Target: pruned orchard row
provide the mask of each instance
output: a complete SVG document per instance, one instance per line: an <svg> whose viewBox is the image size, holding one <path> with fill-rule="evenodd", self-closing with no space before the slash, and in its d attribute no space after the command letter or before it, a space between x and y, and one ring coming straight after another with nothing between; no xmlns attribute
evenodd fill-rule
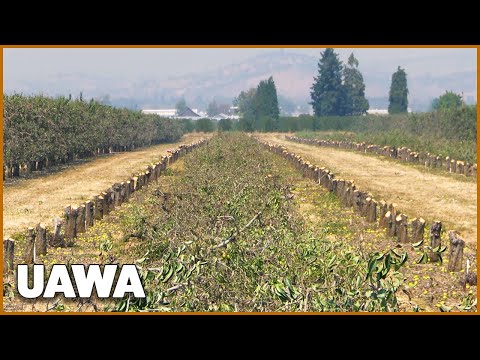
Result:
<svg viewBox="0 0 480 360"><path fill-rule="evenodd" d="M447 172L461 174L468 176L477 177L477 163L472 164L465 161L452 159L450 156L437 155L426 152L417 152L405 147L383 146L372 144L361 143L346 141L338 141L300 138L293 136L285 136L287 140L305 144L354 150L364 153L380 155L401 161L406 162L421 164L426 167L443 169Z"/></svg>
<svg viewBox="0 0 480 360"><path fill-rule="evenodd" d="M353 180L336 179L333 173L324 167L318 167L305 160L300 156L288 151L284 146L263 142L259 140L266 149L279 155L291 162L304 176L313 180L335 194L344 207L353 207L356 213L366 218L368 222L374 223L378 221L378 225L386 230L386 235L394 238L400 243L411 243L416 248L423 244L426 222L423 218L415 218L408 222L408 216L402 213L394 203L389 204L382 200L377 202L372 195L357 188ZM442 253L447 249L442 244L441 240L442 222L434 221L431 225L429 234L430 240L430 246L424 246L425 256L422 262L436 262L442 260ZM455 230L449 230L448 235L450 247L448 271L459 271L463 269L463 255L465 242ZM476 274L474 278L467 278L466 280L476 284Z"/></svg>
<svg viewBox="0 0 480 360"><path fill-rule="evenodd" d="M90 200L76 206L69 205L64 208L64 218L55 218L52 222L52 227L48 228L45 224L39 224L34 228L29 228L26 232L26 248L21 262L27 264L34 264L38 255L45 255L48 247L69 247L74 245L77 235L84 232L116 208L127 202L132 194L152 182L156 181L163 171L182 156L190 152L194 149L204 144L208 141L204 139L187 145L181 145L170 152L167 156L163 156L160 161L150 165L143 171L120 183L116 183ZM13 239L4 239L3 244L4 248L3 257L3 271L6 275L14 269L14 253L15 243Z"/></svg>

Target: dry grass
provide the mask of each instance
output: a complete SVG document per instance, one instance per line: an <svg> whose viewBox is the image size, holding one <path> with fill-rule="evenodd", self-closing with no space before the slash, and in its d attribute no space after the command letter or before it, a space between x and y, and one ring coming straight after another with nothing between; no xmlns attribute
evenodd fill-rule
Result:
<svg viewBox="0 0 480 360"><path fill-rule="evenodd" d="M183 143L191 143L207 136L204 134L185 134L181 140L175 143L157 145L131 152L119 153L101 157L78 165L72 165L59 172L37 178L23 179L10 184L4 184L3 191L3 238L7 237L19 231L23 231L27 228L35 225L40 222L50 223L54 217L61 215L64 207L69 204L77 205L111 186L115 182L125 181L136 172L142 170L147 164L157 161L166 154L166 150L174 148Z"/></svg>
<svg viewBox="0 0 480 360"><path fill-rule="evenodd" d="M360 189L370 192L378 200L383 199L390 203L396 203L399 209L411 217L422 217L430 223L434 220L441 220L447 229L455 229L460 232L466 242L473 246L476 242L477 236L477 183L459 180L453 176L436 174L426 169L421 169L389 161L380 157L374 157L348 151L296 143L284 139L284 134L258 134L260 138L266 141L283 145L293 152L303 157L316 165L325 166L338 176L347 179L353 179Z"/></svg>

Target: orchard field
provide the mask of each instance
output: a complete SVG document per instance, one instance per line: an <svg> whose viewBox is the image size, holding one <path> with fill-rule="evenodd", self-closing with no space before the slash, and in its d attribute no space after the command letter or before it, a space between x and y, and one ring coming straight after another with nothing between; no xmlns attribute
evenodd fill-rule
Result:
<svg viewBox="0 0 480 360"><path fill-rule="evenodd" d="M209 137L208 143L181 157L162 171L158 179L132 194L128 200L76 237L69 247L49 247L47 253L34 261L50 266L55 263L76 264L137 264L147 296L145 300L128 296L117 301L96 299L70 300L59 296L51 300L23 301L16 291L12 277L5 282L3 302L5 311L127 311L160 312L401 312L476 311L476 286L465 282L467 259L470 273L476 273L476 179L465 179L454 174L442 174L366 155L299 144L286 140L283 134L252 134L229 132L207 136L203 134L185 135L183 143ZM447 230L456 229L466 242L462 270L447 271L449 263L449 242L445 230L441 234L442 245L447 245L441 262L419 261L428 253L429 233L426 228L423 244L401 243L376 223L369 222L350 207L345 207L336 195L307 176L279 155L268 151L259 141L281 145L315 165L327 167L339 177L350 178L378 199L394 202L411 217L423 215L429 224L434 220L441 220ZM75 188L92 191L118 181L167 151L166 145L156 148L147 147L135 161L127 157L136 153L116 154L107 166L101 158L34 179L25 179L4 188L4 198L10 194L12 201L4 204L4 232L6 211L21 213L28 201L17 207L14 193L30 186L40 192L34 181L48 182L55 176L64 176L58 182L65 189L44 200L52 212L61 212L63 205L84 198L70 198L68 184L77 184ZM11 223L9 235L15 239L15 263L20 263L25 249L25 223ZM40 221L42 210L31 221ZM104 182L96 185L95 176ZM116 169L113 174L103 169Z"/></svg>

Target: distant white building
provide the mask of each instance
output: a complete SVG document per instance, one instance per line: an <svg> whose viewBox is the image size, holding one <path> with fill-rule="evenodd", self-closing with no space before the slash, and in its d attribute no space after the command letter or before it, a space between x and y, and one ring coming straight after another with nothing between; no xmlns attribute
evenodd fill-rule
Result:
<svg viewBox="0 0 480 360"><path fill-rule="evenodd" d="M369 109L368 111L367 109L367 114L372 115L388 115L388 109ZM412 109L411 108L407 108L407 112L410 113L412 113Z"/></svg>
<svg viewBox="0 0 480 360"><path fill-rule="evenodd" d="M369 109L368 111L367 109L367 114L372 115L388 115L388 109Z"/></svg>
<svg viewBox="0 0 480 360"><path fill-rule="evenodd" d="M177 112L176 109L146 109L142 110L142 113L147 114L154 114L158 115L162 117L175 117Z"/></svg>

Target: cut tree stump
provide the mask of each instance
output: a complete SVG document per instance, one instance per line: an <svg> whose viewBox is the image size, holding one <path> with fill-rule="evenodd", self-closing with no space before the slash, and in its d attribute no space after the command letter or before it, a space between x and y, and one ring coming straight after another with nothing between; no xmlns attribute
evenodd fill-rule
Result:
<svg viewBox="0 0 480 360"><path fill-rule="evenodd" d="M107 192L108 196L106 197L107 201L108 207L109 212L113 211L115 208L115 193L113 189L111 188L107 190Z"/></svg>
<svg viewBox="0 0 480 360"><path fill-rule="evenodd" d="M457 164L456 160L452 159L451 158L450 165L450 172L452 173L456 173L456 162Z"/></svg>
<svg viewBox="0 0 480 360"><path fill-rule="evenodd" d="M353 193L353 207L355 211L359 214L361 213L362 206L361 193L359 190L354 190Z"/></svg>
<svg viewBox="0 0 480 360"><path fill-rule="evenodd" d="M386 228L386 223L385 216L388 211L388 206L386 202L382 200L382 201L379 202L379 227L382 228Z"/></svg>
<svg viewBox="0 0 480 360"><path fill-rule="evenodd" d="M465 244L464 240L460 238L458 234L455 230L451 230L448 234L450 241L450 253L449 262L448 266L447 271L452 272L450 271L456 272L462 270L463 252Z"/></svg>
<svg viewBox="0 0 480 360"><path fill-rule="evenodd" d="M73 207L70 205L64 208L65 227L64 232L67 246L71 246L73 244L73 240L76 236L77 235L76 226L76 222L78 211L77 207Z"/></svg>
<svg viewBox="0 0 480 360"><path fill-rule="evenodd" d="M34 228L28 228L27 232L26 241L26 245L24 259L24 263L29 264L33 264L35 260L35 235Z"/></svg>
<svg viewBox="0 0 480 360"><path fill-rule="evenodd" d="M390 211L387 211L386 215L385 213L385 219L384 221L386 225L386 235L391 237L395 236L395 220L393 217L392 213Z"/></svg>
<svg viewBox="0 0 480 360"><path fill-rule="evenodd" d="M3 274L5 275L10 273L13 272L14 268L14 253L15 241L12 239L8 238L3 240Z"/></svg>
<svg viewBox="0 0 480 360"><path fill-rule="evenodd" d="M390 226L389 228L387 227L389 230L389 236L393 237L396 236L397 232L396 225L396 218L398 211L396 207L397 207L397 204L393 203L391 204L389 204L388 208L390 213L391 213L392 222L388 225Z"/></svg>
<svg viewBox="0 0 480 360"><path fill-rule="evenodd" d="M86 206L83 204L78 207L76 221L76 233L84 233L86 229L85 223L86 221Z"/></svg>
<svg viewBox="0 0 480 360"><path fill-rule="evenodd" d="M104 199L102 195L98 195L94 197L94 220L98 221L102 220L103 216L103 209Z"/></svg>
<svg viewBox="0 0 480 360"><path fill-rule="evenodd" d="M373 199L370 197L369 196L366 200L366 215L367 221L372 223L376 222L377 218L377 202Z"/></svg>
<svg viewBox="0 0 480 360"><path fill-rule="evenodd" d="M395 223L398 240L401 243L408 243L408 218L407 216L403 214L399 214L395 219Z"/></svg>
<svg viewBox="0 0 480 360"><path fill-rule="evenodd" d="M424 236L425 220L422 218L414 218L411 223L411 242L415 243L418 242L422 240Z"/></svg>
<svg viewBox="0 0 480 360"><path fill-rule="evenodd" d="M38 224L36 228L35 250L36 258L40 255L46 255L47 251L47 234L46 227L42 224Z"/></svg>
<svg viewBox="0 0 480 360"><path fill-rule="evenodd" d="M87 229L93 226L94 224L94 204L92 201L89 201L85 202L85 228Z"/></svg>
<svg viewBox="0 0 480 360"><path fill-rule="evenodd" d="M103 201L102 202L102 213L103 217L104 217L109 214L109 204L110 200L109 197L109 193L105 192L102 192L101 195Z"/></svg>
<svg viewBox="0 0 480 360"><path fill-rule="evenodd" d="M50 246L55 247L64 247L65 245L64 238L62 234L61 233L61 228L63 224L63 221L59 218L55 218L52 223L53 227L53 230L52 235L49 242Z"/></svg>
<svg viewBox="0 0 480 360"><path fill-rule="evenodd" d="M441 246L441 235L442 223L439 221L434 221L430 228L430 247L433 249ZM439 255L433 252L431 250L428 255L431 262L435 262L439 261Z"/></svg>

